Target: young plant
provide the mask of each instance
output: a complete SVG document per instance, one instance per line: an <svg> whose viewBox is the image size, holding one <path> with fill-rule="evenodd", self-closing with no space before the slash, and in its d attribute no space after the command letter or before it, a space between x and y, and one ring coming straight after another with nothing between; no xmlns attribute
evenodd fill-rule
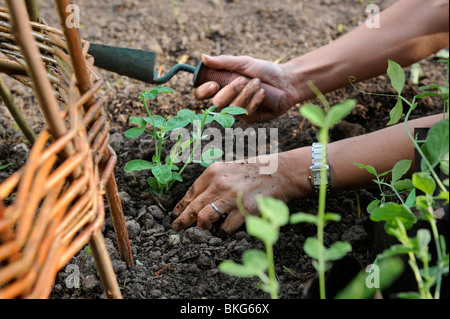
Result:
<svg viewBox="0 0 450 319"><path fill-rule="evenodd" d="M319 193L318 215L316 216L300 212L292 215L290 222L293 224L301 222L308 222L317 225L317 237L310 237L305 242L304 249L307 254L317 261L314 265L319 274L319 281L320 295L321 299L326 299L325 286L325 281L326 263L332 261L340 259L352 249L350 244L346 242L337 242L327 249L324 245L324 230L325 226L328 221L339 221L341 216L331 213L325 213L326 197L326 187L327 173L325 168L327 164L327 153L323 152L321 164L323 168L320 173L321 183ZM329 141L329 129L340 121L352 111L356 103L356 100L347 100L340 104L334 105L332 108L321 92L309 81L309 86L316 94L322 102L324 109L316 105L308 104L303 105L300 109L300 113L314 124L320 128L318 134L318 141L326 147Z"/></svg>
<svg viewBox="0 0 450 319"><path fill-rule="evenodd" d="M367 209L373 221L385 221L385 229L387 233L395 237L400 243L389 248L376 258L382 260L400 254L407 254L409 258L409 263L418 284L418 292L409 292L399 295L405 298L439 298L442 279L449 271L449 258L444 237L438 233L437 221L433 213L438 200L448 205L449 199L448 185L449 163L448 76L449 64L448 59L444 61L447 67L447 79L446 86L431 85L421 88L426 90L434 89L440 92L427 91L415 96L411 102L401 95L405 84L405 74L400 65L390 60L387 72L392 85L397 92L397 104L391 111L389 125L397 123L403 114L403 102L410 106L405 118L405 129L421 158L420 171L413 174L411 179L401 179L406 172L410 169L411 161L405 160L398 162L390 171L379 174L372 166L354 163L376 176L375 182L379 185L382 199L371 202ZM428 96L439 96L444 102L444 119L433 125L424 141L420 141L410 133L407 124L412 111L417 107L417 99ZM418 229L416 237L410 237L407 232L420 219L425 220L430 224L431 232L424 228ZM429 248L431 240L435 242L437 259L435 265L430 265L431 259ZM397 202L391 197L385 193L383 187L387 187L393 192ZM405 201L399 193L409 191L409 195ZM443 180L438 176L438 169L448 177ZM385 180L389 173L391 177L389 183ZM413 207L419 212L418 216L412 211ZM418 259L424 268L420 269ZM418 196L419 191L423 194Z"/></svg>
<svg viewBox="0 0 450 319"><path fill-rule="evenodd" d="M204 166L208 166L215 160L223 156L223 151L219 149L213 148L206 150L201 155L200 160L195 158L196 151L201 145L201 141L207 138L203 133L206 125L215 121L225 128L231 128L235 120L233 116L236 115L247 114L246 110L240 107L230 106L222 109L220 113L214 112L216 106L211 107L199 114L187 109L180 110L177 115L170 118L166 116L152 115L147 104L147 100L154 100L159 94L174 92L172 89L162 86L158 86L149 90L141 92L139 98L143 103L148 116L140 117L130 117L130 122L138 125L128 130L123 134L127 138L135 138L140 136L145 133L149 134L153 138L155 145L155 152L151 162L141 159L132 160L127 163L124 168L125 172L151 170L152 176L147 179L150 188L154 193L161 194L168 191L176 181L183 181L182 175L189 163L198 162ZM193 127L190 138L182 142L183 137L180 133L169 155L164 159L162 154L163 146L163 142L169 138L169 132L186 127L191 123ZM180 155L186 150L190 150L192 145L192 150L188 158L180 169L177 165L180 161Z"/></svg>
<svg viewBox="0 0 450 319"><path fill-rule="evenodd" d="M244 252L242 256L242 265L230 260L224 261L219 266L219 270L227 274L243 278L258 277L262 283L259 287L264 291L269 293L272 299L278 299L279 284L275 275L273 248L279 237L279 228L289 223L289 210L286 204L280 201L270 197L257 197L258 208L262 216L254 216L247 213L241 204L240 197L238 197L238 203L240 211L246 215L246 229L249 234L261 240L265 246L265 252L260 250L251 249Z"/></svg>
<svg viewBox="0 0 450 319"><path fill-rule="evenodd" d="M12 165L12 163L6 163L8 164L0 165L0 170L3 170Z"/></svg>

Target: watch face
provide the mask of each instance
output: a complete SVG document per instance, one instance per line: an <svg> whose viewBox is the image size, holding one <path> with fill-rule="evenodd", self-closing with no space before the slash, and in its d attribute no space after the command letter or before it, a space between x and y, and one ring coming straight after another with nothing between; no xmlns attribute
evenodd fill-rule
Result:
<svg viewBox="0 0 450 319"><path fill-rule="evenodd" d="M318 172L313 172L313 184L315 185L319 185L321 184L320 175L320 171L316 171Z"/></svg>

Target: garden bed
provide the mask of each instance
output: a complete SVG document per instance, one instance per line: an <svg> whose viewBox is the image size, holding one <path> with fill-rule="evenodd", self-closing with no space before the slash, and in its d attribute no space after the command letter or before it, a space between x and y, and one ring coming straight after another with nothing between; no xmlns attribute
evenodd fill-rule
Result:
<svg viewBox="0 0 450 319"><path fill-rule="evenodd" d="M208 231L193 227L177 233L171 229L172 216L170 212L205 168L191 164L186 171L183 182L175 184L170 193L160 196L147 193L146 173L124 173L125 162L138 158L151 160L154 149L152 141L144 139L125 139L123 133L132 125L128 122L129 116L143 116L145 111L138 97L140 91L152 87L147 84L100 70L106 82L102 91L111 126L111 144L118 156L115 173L129 232L135 267L131 269L119 258L113 226L107 206L104 232L114 268L124 298L169 299L250 299L269 298L268 294L255 287L256 279L240 279L223 274L217 268L221 262L230 258L238 262L246 249L263 248L262 242L248 235L243 227L227 239L219 237L216 231L218 224ZM163 73L178 62L196 65L203 53L211 54L248 55L269 60L282 59L283 62L326 44L364 21L364 6L358 1L268 1L210 0L174 1L181 26L177 24L169 1L129 1L107 0L102 2L78 1L81 9L82 37L92 42L151 50L157 52L156 67L162 66ZM336 241L349 241L353 247L351 254L362 266L373 263L378 248L375 244L373 228L365 212L366 205L378 196L377 190L360 190L355 192L328 194L327 210L342 215L340 223L330 223L325 230L325 244L329 245ZM300 299L309 281L315 276L315 270L310 259L302 249L306 238L315 235L316 227L301 224L284 226L274 250L277 277L280 283L280 299ZM395 104L395 99L377 96L361 95L350 86L326 95L331 105L353 97L358 101L356 108L344 121L331 130L331 141L374 131L385 127L389 119L389 111ZM279 152L309 145L316 140L317 129L299 114L298 109L294 107L286 114L268 123L249 126L237 121L234 127L255 127L278 128ZM63 270L58 274L51 298L105 298L93 259L84 249L69 262L81 268L81 286L77 289L67 287L66 279L69 274ZM0 164L13 164L0 172L0 182L23 165L28 153L28 146L4 108L0 108ZM181 109L187 108L199 112L211 103L194 100L191 75L180 73L165 85L174 89L175 93L162 95L149 106L152 113L171 116ZM42 125L42 119L31 91L11 81L12 93L18 97L17 101L38 131ZM424 72L419 85L445 83L444 68L431 56L420 63ZM387 76L380 76L357 85L365 91L383 93L393 92ZM443 110L434 98L421 99L413 118L437 113ZM317 212L317 200L313 198L289 203L291 213L301 211L313 214ZM41 2L41 14L50 25L58 27L59 23L52 2ZM405 97L409 98L418 93L418 86L407 82ZM363 217L357 218L357 197L360 202ZM383 8L394 1L383 1Z"/></svg>

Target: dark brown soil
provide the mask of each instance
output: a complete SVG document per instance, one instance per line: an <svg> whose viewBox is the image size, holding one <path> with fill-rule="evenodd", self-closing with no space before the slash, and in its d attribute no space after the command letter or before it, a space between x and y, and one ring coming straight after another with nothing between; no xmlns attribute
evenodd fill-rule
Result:
<svg viewBox="0 0 450 319"><path fill-rule="evenodd" d="M365 20L365 6L358 0L270 1L208 0L174 1L181 26L177 24L169 1L117 0L93 1L81 0L75 2L81 7L82 37L92 42L146 49L157 52L156 68L162 67L163 74L183 58L187 64L196 65L202 53L211 54L248 55L269 60L282 59L283 62L319 47L339 37L338 25L343 24L343 32L347 32ZM152 86L147 84L104 71L100 71L107 82L103 90L111 126L111 144L119 157L115 173L130 234L133 256L137 265L131 270L118 256L114 230L107 206L104 233L123 297L129 299L264 299L270 296L255 287L256 279L239 279L220 273L218 266L223 260L232 259L238 262L246 249L263 248L262 243L248 235L244 227L228 238L219 238L215 230L205 231L195 227L177 233L171 229L169 213L204 169L192 164L184 177L184 182L176 184L168 195L156 196L147 193L146 173L130 174L124 173L124 164L132 159L151 159L154 149L152 141L145 139L124 139L123 134L130 126L127 118L145 114L138 97L139 92ZM366 227L365 207L378 195L376 190L358 190L363 217L357 218L356 193L329 194L326 210L342 215L342 222L329 224L326 229L325 244L329 245L336 241L345 240L352 244L354 250L349 254L363 266L373 262L376 254L371 232ZM302 249L306 238L315 235L315 228L308 225L285 226L275 247L276 274L280 284L280 299L300 299L310 279L314 277L315 271L310 259ZM331 131L332 141L377 130L386 126L395 100L385 97L362 95L349 86L326 95L331 105L349 98L357 99L358 103L353 113ZM68 289L64 282L69 274L63 269L58 275L51 297L56 299L65 298L105 298L91 254L86 257L86 247L68 263L82 267L80 289ZM309 145L316 139L316 129L300 116L297 107L278 119L251 127L279 128L279 152ZM171 116L184 107L198 112L211 104L204 102L194 100L191 74L180 73L165 85L174 89L175 93L163 95L150 105L153 113ZM13 163L10 167L0 172L0 182L23 164L29 150L20 132L13 129L13 122L5 109L0 107L0 164ZM13 91L26 114L33 118L36 130L40 129L42 121L31 91L11 82ZM435 57L420 62L424 72L419 85L445 82L444 70ZM383 93L392 92L387 76L381 76L359 84L364 91ZM313 198L289 203L291 213L301 211L313 214L317 211L317 200ZM427 98L420 101L415 117L443 111L435 99ZM50 25L59 26L52 1L41 2L41 13ZM408 82L405 92L408 98L418 93L418 86ZM380 6L384 8L395 1L383 1ZM237 121L235 126L245 128L249 126Z"/></svg>

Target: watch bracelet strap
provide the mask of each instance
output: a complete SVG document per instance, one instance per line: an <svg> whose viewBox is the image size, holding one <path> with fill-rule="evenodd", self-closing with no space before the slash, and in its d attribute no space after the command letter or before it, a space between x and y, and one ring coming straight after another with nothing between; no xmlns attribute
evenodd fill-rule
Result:
<svg viewBox="0 0 450 319"><path fill-rule="evenodd" d="M322 167L322 158L323 156L327 156L327 146L320 143L316 142L312 144L312 164L311 168L320 170ZM327 171L327 192L329 192L330 188L330 168L328 164L326 164L325 167ZM319 192L320 185L313 185L314 190L315 194ZM313 179L311 175L311 183Z"/></svg>

